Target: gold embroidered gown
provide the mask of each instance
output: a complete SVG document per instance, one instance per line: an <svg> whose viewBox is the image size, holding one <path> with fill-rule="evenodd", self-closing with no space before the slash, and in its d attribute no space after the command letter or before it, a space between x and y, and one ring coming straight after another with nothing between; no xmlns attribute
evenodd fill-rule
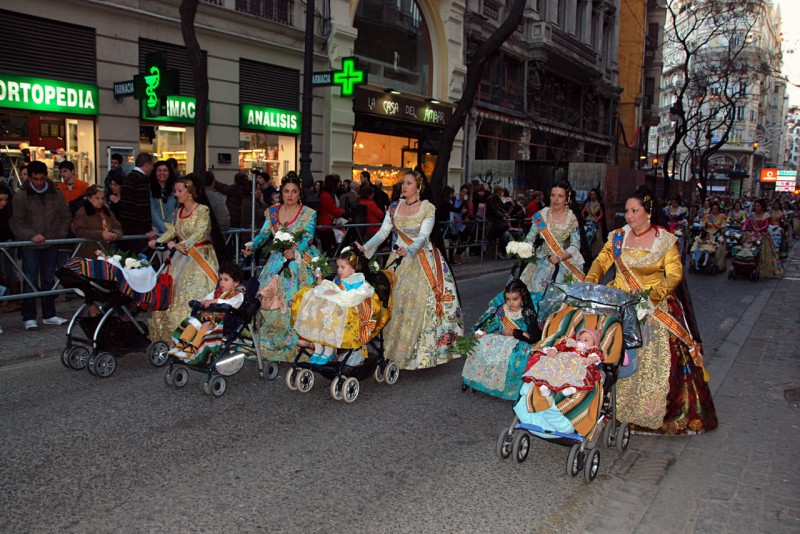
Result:
<svg viewBox="0 0 800 534"><path fill-rule="evenodd" d="M669 435L691 434L716 428L717 418L710 392L701 366L695 363L686 345L653 316L648 316L642 325L644 345L636 351L640 367L632 376L617 381L618 419L632 423L643 429ZM668 313L681 324L685 324L683 305L673 294L683 278L683 270L675 236L661 227L650 249L635 248L628 244L628 236L633 234L627 224L620 259L646 290L650 289L650 298L654 305ZM586 282L596 283L614 263L613 241L614 233L612 232L599 256L595 260L586 278ZM617 269L615 279L608 285L628 292L629 288L622 273Z"/></svg>
<svg viewBox="0 0 800 534"><path fill-rule="evenodd" d="M418 213L409 217L395 214L396 204L390 207L378 232L364 245L367 258L372 256L378 247L389 235L395 225L414 242L408 246L398 237L397 245L406 247L409 252L396 270L397 282L392 291L393 306L392 317L384 331L386 357L396 362L401 369L412 370L432 367L449 362L459 356L451 351L452 340L463 334L463 319L453 276L445 260L441 257L441 269L437 269L434 254L434 248L430 242L429 237L435 223L435 207L427 201L422 201ZM437 303L437 298L420 261L419 254L424 255L438 280L442 281L444 298ZM389 257L387 265L394 261L397 257L394 251Z"/></svg>
<svg viewBox="0 0 800 534"><path fill-rule="evenodd" d="M192 257L177 250L171 261L170 272L173 277L173 297L168 310L152 313L149 322L150 339L169 341L173 332L180 324L190 310L188 303L192 300L199 300L215 289L216 284ZM211 228L210 210L206 205L198 205L191 214L186 215L183 208L179 209L172 224L167 224L167 231L156 240L162 244L174 239L178 245L188 249L194 247L206 261L216 275L218 268L218 261L210 238Z"/></svg>

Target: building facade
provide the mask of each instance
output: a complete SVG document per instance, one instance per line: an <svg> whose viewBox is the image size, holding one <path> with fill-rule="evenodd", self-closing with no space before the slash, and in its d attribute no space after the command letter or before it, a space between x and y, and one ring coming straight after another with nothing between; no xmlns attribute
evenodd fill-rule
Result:
<svg viewBox="0 0 800 534"><path fill-rule="evenodd" d="M0 0L0 15L5 23L0 42L5 53L0 60L0 150L19 166L25 157L41 159L53 167L62 159L74 160L82 178L92 182L103 180L111 153L118 152L131 159L137 152L150 152L160 158L175 157L183 171L192 171L195 103L192 70L183 41L177 0L38 0L33 10L11 0ZM341 96L341 87L315 87L313 97L311 170L316 180L333 171L347 178L367 167L393 180L402 169L418 166L431 170L435 161L437 136L449 118L453 100L459 98L464 72L462 42L463 5L457 1L413 0L317 0L313 60L315 73L342 70L342 58L355 56L368 73L368 83L356 88L356 95ZM264 170L276 181L290 170L298 170L304 49L305 5L297 0L203 0L198 8L195 29L207 63L209 88L208 167L228 183L238 171ZM154 113L128 93L133 76L145 74L154 57L179 80L162 109ZM452 173L460 177L460 146L457 142ZM379 38L394 31L394 40ZM398 95L385 92L387 87L403 93ZM398 140L380 137L387 131Z"/></svg>
<svg viewBox="0 0 800 534"><path fill-rule="evenodd" d="M523 21L486 68L470 118L465 126L466 173L471 177L497 181L498 173L505 178L504 185L517 187L544 186L536 181L546 176L550 181L565 174L568 162L585 162L614 163L616 147L616 116L619 100L618 76L619 0L529 0ZM466 4L465 24L467 64L477 48L506 18L506 3L494 0L469 0Z"/></svg>

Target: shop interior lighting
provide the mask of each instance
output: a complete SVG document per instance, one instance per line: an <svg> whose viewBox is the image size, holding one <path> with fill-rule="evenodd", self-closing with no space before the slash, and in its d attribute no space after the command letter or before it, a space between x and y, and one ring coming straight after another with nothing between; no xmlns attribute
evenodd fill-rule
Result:
<svg viewBox="0 0 800 534"><path fill-rule="evenodd" d="M427 98L426 101L427 103L434 104L439 104L442 103L438 100L434 98Z"/></svg>
<svg viewBox="0 0 800 534"><path fill-rule="evenodd" d="M182 127L166 126L160 126L158 127L159 131L181 132L186 132L186 128Z"/></svg>
<svg viewBox="0 0 800 534"><path fill-rule="evenodd" d="M394 95L400 95L403 94L399 91L392 88L386 88L385 91L386 93Z"/></svg>

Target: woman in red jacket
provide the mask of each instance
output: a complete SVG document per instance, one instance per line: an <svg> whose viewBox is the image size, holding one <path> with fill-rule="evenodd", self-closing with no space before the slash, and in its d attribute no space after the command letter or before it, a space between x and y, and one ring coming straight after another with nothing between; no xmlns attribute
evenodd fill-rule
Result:
<svg viewBox="0 0 800 534"><path fill-rule="evenodd" d="M365 184L361 189L359 195L360 195L359 204L366 208L366 218L365 223L372 225L366 227L366 239L371 238L379 230L385 215L384 211L379 208L373 199L374 195L374 189Z"/></svg>
<svg viewBox="0 0 800 534"><path fill-rule="evenodd" d="M339 175L335 174L326 175L320 198L317 219L317 223L316 234L320 240L322 252L330 255L335 250L336 242L332 227L336 219L341 217L344 213L343 208L339 207L339 203L336 193L339 187L341 181Z"/></svg>

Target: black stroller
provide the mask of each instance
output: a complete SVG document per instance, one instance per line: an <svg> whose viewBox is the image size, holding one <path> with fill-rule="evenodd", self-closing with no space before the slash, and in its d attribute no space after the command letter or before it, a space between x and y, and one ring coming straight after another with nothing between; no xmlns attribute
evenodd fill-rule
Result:
<svg viewBox="0 0 800 534"><path fill-rule="evenodd" d="M257 295L259 284L257 277L252 277L247 281L244 301L238 309L225 304L216 304L204 309L211 312L224 313L223 322L223 342L214 355L204 362L190 364L172 355L168 356L169 365L164 377L166 383L177 388L182 388L188 383L190 370L206 375L202 387L204 392L214 397L221 397L227 390L227 378L240 371L247 356L256 357L260 377L275 380L279 370L276 362L269 362L265 369L254 334L257 330L257 321L260 316L261 302ZM199 310L200 304L196 301L191 301L193 315ZM167 342L159 341L166 355L168 349Z"/></svg>

